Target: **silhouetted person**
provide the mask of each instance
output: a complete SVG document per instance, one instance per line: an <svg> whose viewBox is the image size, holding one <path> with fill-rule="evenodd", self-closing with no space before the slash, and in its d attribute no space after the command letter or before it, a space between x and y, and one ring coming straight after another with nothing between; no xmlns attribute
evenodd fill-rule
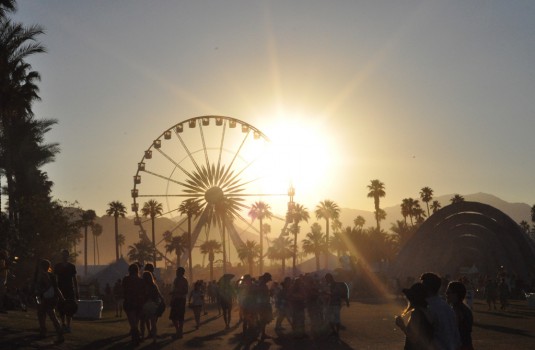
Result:
<svg viewBox="0 0 535 350"><path fill-rule="evenodd" d="M199 280L200 281L196 281L190 294L189 299L189 304L193 312L196 325L196 329L199 329L200 325L200 321L201 313L204 303L204 293L203 282Z"/></svg>
<svg viewBox="0 0 535 350"><path fill-rule="evenodd" d="M116 317L122 317L122 312L124 297L124 293L122 285L121 279L118 279L115 283L113 287L113 299L115 306L116 313Z"/></svg>
<svg viewBox="0 0 535 350"><path fill-rule="evenodd" d="M64 299L58 287L56 276L52 272L50 260L41 259L38 263L34 276L33 283L34 296L36 296L37 310L40 332L40 337L46 337L46 316L48 315L56 330L57 336L55 343L59 344L64 342L63 331L55 312L58 301L63 300Z"/></svg>
<svg viewBox="0 0 535 350"><path fill-rule="evenodd" d="M404 350L421 350L432 349L433 333L433 328L431 322L431 316L427 307L428 305L426 300L427 296L427 288L421 283L416 283L407 289L402 289L402 292L405 296L408 302L407 308L404 311L401 316L397 316L395 320L396 325L403 331L406 337L405 340ZM403 317L403 316L410 315L406 326Z"/></svg>
<svg viewBox="0 0 535 350"><path fill-rule="evenodd" d="M336 282L331 274L327 273L325 276L325 280L328 285L328 313L327 317L332 331L332 335L337 336L339 335L340 325L341 322L340 317L340 313L342 305L342 301L344 301L348 308L349 306L349 299L347 287L346 283L340 282Z"/></svg>
<svg viewBox="0 0 535 350"><path fill-rule="evenodd" d="M185 269L182 267L178 267L176 271L176 277L173 283L173 288L171 294L171 307L169 319L171 320L175 328L176 332L175 337L179 339L182 338L183 334L184 317L186 308L186 302L188 294L188 280L184 277Z"/></svg>
<svg viewBox="0 0 535 350"><path fill-rule="evenodd" d="M473 321L473 315L471 310L463 301L467 293L466 286L461 282L457 281L453 281L448 284L446 291L447 302L451 305L455 313L461 342L461 346L460 350L473 350L472 338L471 336Z"/></svg>
<svg viewBox="0 0 535 350"><path fill-rule="evenodd" d="M270 293L266 283L272 281L272 277L270 273L266 272L261 276L259 277L258 284L255 289L255 293L256 305L258 312L258 320L260 331L260 341L271 338L271 337L266 334L266 328L267 324L273 320L273 316L272 307L270 301Z"/></svg>
<svg viewBox="0 0 535 350"><path fill-rule="evenodd" d="M79 290L76 275L77 273L75 265L69 262L70 254L68 250L62 250L61 254L62 256L62 261L54 266L54 274L57 276L58 286L62 293L65 300L58 303L58 310L64 333L71 333L71 321L74 314L77 310L77 300L79 300Z"/></svg>
<svg viewBox="0 0 535 350"><path fill-rule="evenodd" d="M154 343L156 342L157 334L157 321L158 317L157 310L162 298L161 294L158 287L155 282L152 273L149 271L144 271L142 277L144 283L145 301L142 312L141 335L143 337L143 321L150 323L150 328L147 328L148 333L148 337L152 337Z"/></svg>
<svg viewBox="0 0 535 350"><path fill-rule="evenodd" d="M438 275L429 272L421 275L420 279L427 290L427 301L433 328L433 344L437 349L450 350L456 350L461 346L460 338L454 311L447 303L447 302L438 296L442 281Z"/></svg>
<svg viewBox="0 0 535 350"><path fill-rule="evenodd" d="M122 279L122 282L124 294L124 309L127 316L130 327L131 338L134 345L138 345L141 339L140 338L139 324L142 310L145 300L145 289L143 280L139 276L139 265L134 263L130 265L128 270L129 274Z"/></svg>

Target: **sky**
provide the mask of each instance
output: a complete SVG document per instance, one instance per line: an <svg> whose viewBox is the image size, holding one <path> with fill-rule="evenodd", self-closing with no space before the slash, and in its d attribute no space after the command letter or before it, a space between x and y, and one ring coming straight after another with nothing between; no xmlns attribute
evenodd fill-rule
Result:
<svg viewBox="0 0 535 350"><path fill-rule="evenodd" d="M341 207L373 211L373 200L367 197L369 181L377 178L385 184L386 194L380 206L398 205L404 197L418 198L421 187L430 186L436 195L488 192L510 202L535 203L533 152L535 148L535 3L531 1L158 1L127 0L120 1L22 0L14 18L28 25L40 24L47 32L38 39L47 47L47 53L31 57L31 65L41 74L40 95L42 100L34 105L35 117L57 119L58 123L47 136L47 142L58 142L62 151L54 162L44 167L54 184L54 198L74 202L103 216L109 202L118 200L130 207L133 178L145 151L164 131L189 118L206 115L220 115L236 118L258 129L273 142L279 142L289 160L272 165L273 174L287 173L287 163L294 167L288 175L296 190L295 200L312 210L320 200L331 199Z"/></svg>

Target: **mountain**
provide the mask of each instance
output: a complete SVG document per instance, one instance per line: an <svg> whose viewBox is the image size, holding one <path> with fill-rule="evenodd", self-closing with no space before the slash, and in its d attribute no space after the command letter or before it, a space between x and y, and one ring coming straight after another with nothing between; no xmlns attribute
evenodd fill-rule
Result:
<svg viewBox="0 0 535 350"><path fill-rule="evenodd" d="M509 203L491 194L481 193L462 195L466 201L478 202L490 205L500 210L512 218L515 222L519 223L523 220L531 224L531 206L524 203ZM346 208L341 208L340 219L344 227L349 226L353 226L353 220L359 215L363 217L366 221L365 227L375 226L375 218L373 212ZM390 229L391 224L403 219L399 205L382 208L387 213L386 220L381 222L381 227L386 230ZM450 199L455 195L453 194L432 198L437 201L444 207L450 204ZM418 198L413 198L419 200L421 207L427 212L426 204Z"/></svg>
<svg viewBox="0 0 535 350"><path fill-rule="evenodd" d="M493 206L508 215L517 223L524 220L531 224L531 206L524 203L509 203L493 195L484 193L476 193L463 196L466 201L479 202ZM97 217L96 222L102 225L103 229L102 235L99 239L100 263L110 263L115 257L114 224L114 218L105 215L101 217ZM139 240L140 230L134 223L134 217L119 218L119 232L125 236L126 242L122 249L122 253L126 258L128 247ZM375 227L374 212L349 208L341 208L340 217L343 227L354 226L353 221L359 215L366 219L365 227ZM388 232L391 224L403 219L399 205L383 208L387 214L386 220L381 223L382 228ZM158 218L156 222L156 241L160 242L166 230L173 230L177 225L176 221L166 218ZM254 229L250 227L236 227L243 241L250 240L258 240L258 222L253 222ZM278 237L285 221L274 219L266 222L271 226L271 232L266 236L270 239ZM311 224L317 221L323 226L325 220L316 220L314 215L312 206L309 223L302 223L298 238L299 243L309 230ZM88 246L88 263L93 264L93 247L91 233L89 229ZM449 205L453 194L435 197L443 206ZM198 249L194 249L194 264L201 263L203 258ZM146 221L145 227L150 238L150 221ZM83 241L77 247L78 252L83 251ZM236 252L231 251L232 261L236 259ZM422 207L426 212L426 205L420 201ZM158 246L163 251L163 243ZM80 254L79 261L84 258ZM204 236L202 232L201 237L204 241Z"/></svg>

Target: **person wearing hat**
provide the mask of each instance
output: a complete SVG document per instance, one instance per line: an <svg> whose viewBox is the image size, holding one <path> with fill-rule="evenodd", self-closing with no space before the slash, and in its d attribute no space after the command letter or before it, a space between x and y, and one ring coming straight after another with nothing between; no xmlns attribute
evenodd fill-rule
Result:
<svg viewBox="0 0 535 350"><path fill-rule="evenodd" d="M395 321L396 326L400 328L404 333L406 337L405 341L404 350L428 349L432 349L433 329L430 318L431 317L427 308L427 300L426 302L427 292L426 287L421 283L418 282L413 284L409 289L403 289L402 292L405 296L408 302L407 308L403 312L401 315L396 316ZM408 315L409 317L407 324L404 323L403 317Z"/></svg>
<svg viewBox="0 0 535 350"><path fill-rule="evenodd" d="M172 298L171 301L171 309L169 318L172 322L175 327L176 331L175 337L179 339L182 338L183 334L184 317L186 309L186 302L188 295L188 282L184 275L186 270L182 267L178 267L176 271L176 277L173 283L173 289L171 293Z"/></svg>

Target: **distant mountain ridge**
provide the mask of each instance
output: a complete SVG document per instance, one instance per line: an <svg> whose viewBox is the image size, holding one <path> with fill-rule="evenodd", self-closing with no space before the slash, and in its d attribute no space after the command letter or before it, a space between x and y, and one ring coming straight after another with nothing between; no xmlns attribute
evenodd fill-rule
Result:
<svg viewBox="0 0 535 350"><path fill-rule="evenodd" d="M515 222L520 223L523 219L531 225L531 206L524 203L509 203L493 195L484 193L476 193L467 195L462 195L466 201L479 202L493 206L511 217ZM97 218L96 222L102 225L103 233L99 240L101 262L111 262L115 257L114 226L114 218L106 215ZM139 240L139 227L134 224L134 217L128 216L124 218L119 218L119 233L125 234L126 242L122 249L123 256L127 255L128 247ZM354 226L353 221L359 215L366 219L365 227L375 227L374 213L370 211L348 208L341 208L340 217L343 227ZM387 213L386 220L381 222L381 227L388 233L393 222L403 219L399 205L382 208ZM176 226L176 221L166 218L156 219L156 241L160 242L166 230L173 230ZM314 207L309 207L310 217L308 223L303 223L298 239L301 240L309 230L311 223L318 222L324 227L324 220L316 220L314 213ZM274 219L268 222L271 226L271 232L268 236L271 240L279 235L284 224L281 220ZM243 240L258 240L258 235L250 229L244 228L237 228ZM442 206L449 205L454 194L436 197L432 200L438 200ZM89 262L92 263L92 238L90 228L87 233L90 238L88 252ZM202 263L202 257L198 252L194 257L195 263ZM81 211L77 214L74 208L65 208L74 216L79 216ZM419 200L423 210L427 211L426 205L418 198L413 198ZM78 251L83 251L83 241L77 247ZM147 222L147 232L150 237L150 223ZM159 249L163 251L163 243L159 244ZM253 227L257 228L259 222L255 222Z"/></svg>
<svg viewBox="0 0 535 350"><path fill-rule="evenodd" d="M523 219L531 225L531 206L524 203L509 203L493 195L479 192L474 194L462 195L466 201L478 202L492 206L498 209L512 218L515 222L520 223ZM365 227L374 226L375 222L374 212L347 208L341 208L340 219L344 227L349 226L353 226L353 220L359 215L363 217L366 221ZM388 231L392 224L399 220L403 220L400 205L382 208L387 214L386 218L382 223L382 228ZM432 198L437 201L444 207L451 204L450 200L456 194L450 194ZM412 197L419 201L422 208L427 213L426 203L422 202L420 198Z"/></svg>

